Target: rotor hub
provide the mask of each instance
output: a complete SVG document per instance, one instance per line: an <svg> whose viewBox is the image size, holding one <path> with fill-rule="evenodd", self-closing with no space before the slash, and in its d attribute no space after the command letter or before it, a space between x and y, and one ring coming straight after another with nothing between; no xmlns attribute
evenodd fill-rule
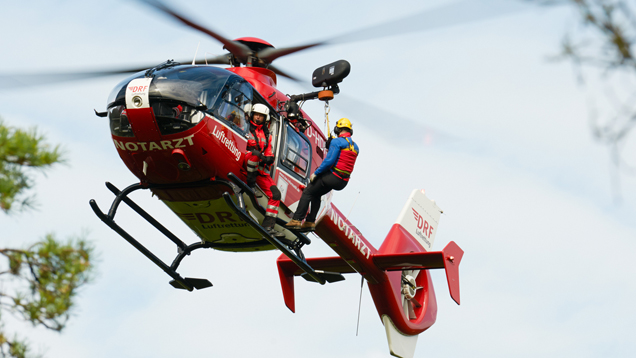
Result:
<svg viewBox="0 0 636 358"><path fill-rule="evenodd" d="M403 279L402 288L402 292L406 299L410 300L414 298L416 294L417 290L416 282L414 277L410 275L405 275Z"/></svg>

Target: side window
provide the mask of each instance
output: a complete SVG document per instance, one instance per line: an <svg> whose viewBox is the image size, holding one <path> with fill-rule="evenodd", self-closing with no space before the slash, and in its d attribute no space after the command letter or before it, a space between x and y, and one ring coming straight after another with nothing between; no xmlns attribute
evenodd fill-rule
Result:
<svg viewBox="0 0 636 358"><path fill-rule="evenodd" d="M216 116L224 119L237 128L243 131L248 131L248 123L247 116L251 107L252 99L252 87L245 82L238 81L233 84L225 87L221 98L220 103L215 112Z"/></svg>
<svg viewBox="0 0 636 358"><path fill-rule="evenodd" d="M287 127L287 133L285 147L281 157L281 163L286 167L302 177L306 177L309 170L311 147L307 140L297 133L289 124Z"/></svg>

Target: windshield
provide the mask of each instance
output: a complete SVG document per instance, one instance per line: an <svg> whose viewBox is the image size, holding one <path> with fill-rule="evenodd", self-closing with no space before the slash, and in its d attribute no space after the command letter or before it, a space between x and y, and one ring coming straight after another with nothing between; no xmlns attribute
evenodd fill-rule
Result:
<svg viewBox="0 0 636 358"><path fill-rule="evenodd" d="M190 106L199 107L203 105L210 108L215 102L217 96L230 77L238 77L225 69L209 66L175 66L153 72L153 78L154 78L150 86L149 95L151 102L165 100L181 102ZM125 99L126 87L130 81L136 78L140 78L144 76L145 70L132 76L121 82L117 86L112 92L108 100L108 108L118 105L125 105Z"/></svg>
<svg viewBox="0 0 636 358"><path fill-rule="evenodd" d="M173 66L168 68L155 71L152 75L153 79L149 89L149 97L151 106L161 133L165 135L181 132L193 127L205 116L203 112L221 114L214 108L227 101L222 100L215 106L220 93L225 93L228 84L244 82L242 78L226 70L210 66ZM126 115L125 98L127 85L131 80L145 76L145 71L136 74L119 83L109 96L108 107L112 134L120 136L134 136ZM235 93L239 93L246 97L251 97L251 87L246 89L242 86L230 85ZM247 101L240 96L240 101L230 101L234 105L240 105ZM244 113L236 108L232 108L237 116L244 117ZM245 127L243 119L237 118L238 127ZM231 110L227 115L233 114ZM224 117L227 121L232 119Z"/></svg>

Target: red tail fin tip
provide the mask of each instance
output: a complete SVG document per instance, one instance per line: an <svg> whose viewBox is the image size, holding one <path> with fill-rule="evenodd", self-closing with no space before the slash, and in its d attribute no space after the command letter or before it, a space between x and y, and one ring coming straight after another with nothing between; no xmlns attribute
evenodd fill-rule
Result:
<svg viewBox="0 0 636 358"><path fill-rule="evenodd" d="M459 276L459 265L463 256L464 252L455 242L450 241L442 251L444 256L444 266L449 287L450 294L454 301L459 305L460 303Z"/></svg>

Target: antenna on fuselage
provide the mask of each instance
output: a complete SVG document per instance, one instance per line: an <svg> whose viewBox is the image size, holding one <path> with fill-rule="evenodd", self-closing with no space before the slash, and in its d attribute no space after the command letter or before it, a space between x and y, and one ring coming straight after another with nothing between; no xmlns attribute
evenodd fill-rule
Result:
<svg viewBox="0 0 636 358"><path fill-rule="evenodd" d="M197 48L195 52L194 59L193 57L192 65L195 65L196 63L196 57L198 53L199 45L200 47L200 41L197 46Z"/></svg>
<svg viewBox="0 0 636 358"><path fill-rule="evenodd" d="M351 213L355 205L360 194L360 190L357 195L356 198L353 203L351 208L347 216L346 217L348 220L349 218Z"/></svg>
<svg viewBox="0 0 636 358"><path fill-rule="evenodd" d="M361 273L361 286L359 300L359 305L357 321L356 334L356 336L358 336L359 328L360 317L361 309L361 302L362 294L364 283L364 277Z"/></svg>

